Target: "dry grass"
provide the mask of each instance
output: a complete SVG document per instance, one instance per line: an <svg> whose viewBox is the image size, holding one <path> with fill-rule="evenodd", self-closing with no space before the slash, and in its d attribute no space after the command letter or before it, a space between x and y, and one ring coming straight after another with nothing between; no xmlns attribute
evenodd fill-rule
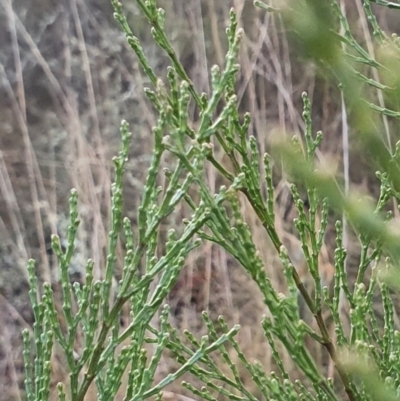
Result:
<svg viewBox="0 0 400 401"><path fill-rule="evenodd" d="M78 252L73 264L73 273L79 275L86 259L91 256L95 263L95 279L102 278L109 218L111 158L119 146L118 127L122 117L131 123L134 139L126 181L125 211L135 224L135 213L151 151L151 128L155 122L154 114L143 95L143 87L148 85L122 35L111 19L111 9L106 1L73 0L54 4L49 0L14 3L9 0L1 0L0 6L0 43L5 57L0 57L0 227L0 361L0 386L4 400L19 400L22 374L20 333L22 327L30 327L32 319L26 296L26 261L30 256L36 258L40 281L50 281L56 289L58 279L52 255L47 252L50 233L64 233L68 192L71 187L78 189L82 224L79 233ZM267 151L269 135L273 132L289 136L301 134L304 125L301 118L300 93L306 90L314 104L315 128L323 130L326 138L319 155L320 161L335 160L342 170L342 115L339 94L326 82L316 75L315 68L292 48L280 15L257 11L250 1L236 0L231 1L190 0L182 2L159 1L167 13L167 31L198 91L208 91L210 78L207 72L212 64L223 64L226 43L224 32L230 6L234 7L246 33L240 53L241 70L237 89L241 111L251 111L253 121L250 130L258 139L261 153ZM227 254L212 244L207 244L189 258L181 277L170 296L173 309L172 323L201 335L204 330L200 317L200 310L208 310L213 318L223 314L230 326L239 322L242 326L239 338L244 352L250 360L261 360L268 372L275 366L258 324L266 310L254 284ZM297 238L291 227L292 211L285 175L276 178L277 193L276 212L279 232L305 281L307 277ZM242 201L243 213L253 232L256 247L260 250L268 274L278 291L285 291L280 264L265 232L247 203ZM164 75L167 61L151 41L148 27L131 2L127 7L134 31L142 39L146 53L158 74ZM321 265L327 285L332 276L332 240L328 238ZM359 21L369 52L374 51L359 2L351 9L355 20ZM210 166L206 172L211 192L217 191L222 182ZM348 180L360 184L359 160L352 160ZM54 363L55 381L66 379L63 364L56 353ZM159 369L159 377L174 368L174 362L166 357ZM322 367L326 359L319 349L314 352ZM172 224L179 224L184 209L177 211ZM283 352L284 364L293 369L289 356ZM177 383L169 390L183 394ZM256 391L243 371L243 380ZM390 136L387 121L382 123Z"/></svg>

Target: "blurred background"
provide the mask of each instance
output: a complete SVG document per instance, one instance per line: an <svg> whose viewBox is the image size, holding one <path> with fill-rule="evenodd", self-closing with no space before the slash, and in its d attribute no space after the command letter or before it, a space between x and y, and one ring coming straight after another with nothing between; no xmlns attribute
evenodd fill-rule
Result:
<svg viewBox="0 0 400 401"><path fill-rule="evenodd" d="M67 226L69 190L78 189L81 222L75 255L71 268L71 281L80 281L86 260L90 257L95 261L95 279L101 279L105 258L112 172L111 158L120 150L119 123L124 118L130 123L133 137L125 184L125 213L135 225L137 208L152 150L152 129L157 117L142 91L151 84L140 70L134 54L128 47L119 27L113 19L112 8L107 0L0 0L0 394L3 401L24 400L21 329L31 327L33 321L28 296L26 265L29 258L35 258L39 282L50 281L57 298L58 276L50 246L50 235L57 232L63 240ZM305 90L311 99L314 131L322 130L324 137L318 156L342 178L342 114L340 93L333 79L321 72L294 39L290 28L279 13L267 13L254 7L252 1L238 0L157 1L166 10L166 31L188 74L199 92L209 92L210 81L209 70L213 64L223 65L227 44L225 33L230 8L234 7L245 34L240 53L237 91L241 112L249 111L253 117L250 131L258 140L261 154L267 150L270 135L299 136L303 130L301 94ZM193 252L170 296L172 325L181 329L187 328L199 336L205 333L199 312L208 310L212 318L223 315L230 326L240 322L239 342L249 360L260 360L267 370L275 369L271 354L258 324L266 311L256 287L242 269L219 248L206 243L202 248ZM292 225L295 215L285 177L278 172L275 177L276 191L277 228L305 283L308 279L300 246ZM133 32L140 40L146 55L157 75L164 79L169 61L153 41L147 21L140 13L134 1L126 1L123 5ZM251 209L244 204L243 213L252 230L256 246L260 250L268 274L278 291L285 291L280 262L263 229ZM350 181L352 186L373 197L378 193L378 185L367 157L350 146ZM366 46L372 40L360 0L342 1L355 36ZM325 285L331 284L334 239L332 227L335 215L331 218L321 259L321 274ZM386 9L376 9L381 27L389 34L400 30L400 13ZM55 351L52 385L67 379L64 364ZM210 166L206 173L211 191L217 191L223 181ZM333 374L323 351L313 349L316 360L329 374ZM176 363L166 355L158 374L160 378L173 368ZM178 211L164 229L180 224L184 211ZM351 246L349 260L357 264L358 247ZM284 363L291 367L290 357L283 353ZM120 262L115 273L116 279L120 273ZM243 382L251 381L243 372Z"/></svg>

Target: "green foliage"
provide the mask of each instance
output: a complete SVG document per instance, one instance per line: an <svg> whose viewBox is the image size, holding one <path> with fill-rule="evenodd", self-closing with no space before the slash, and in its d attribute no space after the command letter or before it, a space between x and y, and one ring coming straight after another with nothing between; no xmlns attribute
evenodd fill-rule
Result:
<svg viewBox="0 0 400 401"><path fill-rule="evenodd" d="M338 4L324 5L318 1L300 1L295 8L263 6L267 11L282 13L302 42L306 53L336 78L367 148L374 146L374 156L381 185L380 197L374 209L350 197L339 187L335 178L316 168L315 153L322 140L322 133L313 134L310 99L303 93L305 131L302 146L298 141L273 143L270 154L260 155L256 138L248 135L250 114L240 115L235 90L238 52L243 33L237 26L235 11L231 10L227 36L229 48L223 69L215 65L211 71L211 93L198 94L169 41L164 29L164 13L154 2L137 0L137 4L150 25L154 40L168 56L171 64L165 82L155 75L138 40L133 33L118 1L112 0L115 15L153 88L145 90L159 117L153 130L154 150L139 208L137 229L132 231L131 222L122 216L123 178L131 135L126 121L121 124L121 152L113 160L115 173L112 188L112 210L105 272L102 280L93 280L93 261L87 261L84 285L70 284L68 270L78 226L78 193L71 191L67 248L62 250L58 237L52 237L52 248L57 256L61 273L64 328L60 325L50 284L38 291L33 262L29 260L30 294L35 320L32 336L24 332L26 388L29 401L48 401L51 375L51 356L55 342L63 349L69 373L69 384L58 384L59 400L82 401L94 381L98 400L113 400L120 388L123 375L128 374L124 400L139 401L158 395L168 385L189 371L205 384L200 390L185 381L181 384L198 397L213 401L216 393L236 401L258 399L244 385L232 356L232 349L266 400L340 400L345 392L349 400L398 399L400 384L400 338L393 319L393 306L387 280L399 267L399 236L388 229L391 214L384 215L391 200L399 201L399 143L392 152L389 138L385 144L370 117L371 111L398 118L400 112L377 105L368 99L369 93L365 86L385 92L393 105L398 85L393 68L399 53L397 37L389 38L380 29L367 0L364 4L376 43L395 52L377 61L357 43ZM265 372L260 364L246 359L235 337L240 327L229 328L222 316L216 324L203 312L203 318L208 334L199 340L189 332L183 333L192 347L187 346L168 322L168 306L162 306L174 284L188 254L203 241L213 241L236 259L258 286L270 315L259 318L279 372ZM301 182L306 189L308 206L304 205L295 183L290 186L298 217L294 221L309 272L314 282L313 294L306 288L275 228L273 164L279 159L294 183ZM344 215L361 243L361 253L355 285L350 285L347 274L342 222L336 222L335 273L333 295L322 284L319 257L331 211ZM278 294L266 272L240 208L241 194L248 200L281 260L287 284L287 295ZM193 212L180 229L170 231L162 255L158 248L161 225L182 202ZM333 363L337 378L334 384L315 363L305 343L306 337L324 347ZM165 349L171 352L181 367L155 384L154 375ZM212 195L204 176L204 164L209 162L228 183ZM114 271L118 241L123 241L126 249L122 277L115 290ZM283 345L304 379L294 380L282 361L278 344ZM297 301L299 293L317 324L318 332L300 318ZM177 164L170 170L165 170L166 184L160 188L161 161L164 154L172 155ZM382 71L383 83L369 78L357 69L360 64ZM379 323L373 308L373 295L380 292L383 311L383 324ZM213 154L217 144L231 161L231 170L226 169ZM341 307L344 299L350 306L350 332L346 331ZM131 322L120 330L120 316L125 305L130 305ZM198 113L198 123L194 129L189 122L188 107L194 104ZM231 374L223 373L210 354L218 354ZM326 311L334 325L335 338L327 326ZM77 335L83 338L83 349L74 350ZM379 5L396 8L398 4L376 1ZM148 342L155 346L150 356L145 349ZM366 97L356 98L354 93L365 93ZM151 285L157 277L159 282L154 289ZM156 317L160 325L153 326Z"/></svg>

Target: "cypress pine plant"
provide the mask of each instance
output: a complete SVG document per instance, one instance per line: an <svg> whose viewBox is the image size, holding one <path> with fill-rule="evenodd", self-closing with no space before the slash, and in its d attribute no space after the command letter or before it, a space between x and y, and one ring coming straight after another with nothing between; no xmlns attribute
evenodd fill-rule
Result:
<svg viewBox="0 0 400 401"><path fill-rule="evenodd" d="M392 292L399 285L397 272L400 259L399 234L390 225L399 200L400 142L392 149L390 137L382 137L372 120L380 115L399 118L397 98L399 89L398 70L399 42L397 36L388 37L379 27L369 0L363 0L364 9L371 26L378 57L374 58L356 40L337 0L330 3L308 0L274 6L257 1L256 5L268 12L280 13L303 52L336 81L350 114L352 127L361 137L375 164L380 185L380 195L374 207L355 198L317 163L316 152L324 139L322 132L314 133L310 100L306 93L302 94L304 129L303 136L289 141L278 140L271 143L270 154L260 154L256 138L249 134L252 114L239 112L235 81L240 67L237 62L243 31L238 29L235 11L231 10L226 32L228 47L224 66L211 68L211 93L198 93L172 46L164 29L165 12L153 0L136 2L143 16L147 18L155 42L171 61L164 80L156 76L137 37L130 26L119 1L111 0L114 14L151 85L145 93L155 110L157 121L152 133L154 146L134 230L129 219L123 216L123 179L131 136L129 125L124 120L121 124L121 151L113 160L112 210L105 272L102 280L93 280L93 261L87 260L84 284L70 283L68 272L79 222L78 213L79 197L75 190L71 191L67 246L63 249L57 236L52 237L52 248L58 259L62 293L62 318L66 323L66 330L61 327L50 284L37 289L33 260L29 260L30 294L35 320L32 335L24 331L25 383L28 401L48 401L51 378L51 355L56 342L63 352L69 373L69 382L57 385L59 400L83 401L94 382L98 400L115 400L125 374L128 378L123 400L140 401L155 396L161 399L163 389L189 372L205 384L200 390L187 382L181 383L198 398L212 401L217 398L256 401L256 396L244 385L231 356L234 352L265 400L398 400L400 388L400 336L395 322ZM256 284L269 313L259 320L276 363L277 371L267 373L259 363L247 360L235 336L241 327L229 327L222 316L215 323L205 311L202 315L208 333L199 340L190 332L183 333L186 340L168 323L169 307L164 302L175 283L189 253L206 240L221 247L238 262ZM306 287L276 229L274 172L280 165L287 174L297 217L293 222L313 285L313 291ZM241 209L244 200L253 209L279 257L286 281L286 294L279 293L267 274ZM323 285L319 259L330 216L337 216L333 292ZM352 230L360 242L361 253L354 283L350 280L346 265L345 230ZM182 203L191 211L176 230L170 230L164 248L159 247L161 225ZM164 351L170 352L180 364L179 368L158 382L153 380ZM333 378L317 365L310 351L310 341L325 351L334 368ZM227 184L213 194L208 187L204 171L205 164L211 164ZM124 242L125 251L122 277L115 287L113 272L118 241ZM282 346L290 356L301 378L295 380L280 357ZM315 324L307 324L299 312L300 302L307 308ZM130 320L126 327L119 327L122 309L129 306ZM230 162L229 169L215 156L215 147L221 148ZM161 170L161 160L167 155L175 161L174 168ZM389 106L376 104L372 89L379 91ZM375 0L378 6L400 9L397 3ZM188 107L196 109L197 125L190 124ZM230 373L223 372L215 361L216 354ZM383 316L378 316L374 306L378 297ZM83 346L76 350L76 336L83 338ZM149 342L155 346L149 355L145 349ZM159 184L162 173L166 179L163 187ZM300 191L306 193L306 205ZM342 311L348 306L348 316Z"/></svg>

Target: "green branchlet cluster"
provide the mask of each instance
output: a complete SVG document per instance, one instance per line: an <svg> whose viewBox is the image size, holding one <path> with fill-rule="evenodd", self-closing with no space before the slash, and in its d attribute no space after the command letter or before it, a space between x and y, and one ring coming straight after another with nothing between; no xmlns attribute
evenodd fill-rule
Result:
<svg viewBox="0 0 400 401"><path fill-rule="evenodd" d="M243 385L239 372L228 351L233 349L265 400L339 400L345 393L349 400L398 399L400 391L400 334L395 329L391 296L386 280L398 267L398 238L387 230L387 220L381 216L389 202L399 197L392 174L398 167L399 144L389 160L391 170L378 173L382 192L373 212L344 196L334 180L315 169L314 156L322 138L322 133L313 134L309 98L303 93L304 143L276 144L273 154L282 161L289 175L302 180L306 188L308 204L306 209L295 183L290 186L298 217L294 220L309 273L315 282L313 294L305 287L275 229L274 192L271 155L259 153L256 138L247 135L251 115L239 116L234 77L239 69L236 59L243 32L238 30L235 12L231 10L227 36L229 48L223 69L213 66L211 73L211 94L198 94L180 62L164 31L164 11L156 7L155 1L137 0L137 5L149 22L154 40L170 59L166 83L155 75L138 40L131 31L120 2L112 0L115 18L120 24L132 49L153 86L145 92L158 114L157 123L153 130L154 150L139 208L137 229L132 230L131 222L122 216L123 178L131 135L126 121L121 124L121 151L114 161L115 178L112 187L112 210L106 264L103 280L93 281L93 261L87 261L84 285L70 283L68 271L78 227L78 195L74 189L71 193L67 248L63 250L56 235L52 239L52 248L57 256L61 273L62 311L56 311L51 287L47 283L39 292L34 272L34 261L29 261L30 295L35 321L32 333L23 332L27 395L29 401L48 401L50 387L52 350L56 343L63 351L69 374L69 382L58 385L59 400L83 401L91 384L95 383L98 400L112 400L120 389L123 376L128 375L124 401L141 401L152 396L160 398L162 389L189 371L205 384L200 390L186 381L181 384L199 398L215 401L216 394L237 401L258 399ZM213 323L205 312L202 316L208 334L199 340L190 332L185 332L186 343L168 323L169 306L163 306L164 300L175 283L186 256L203 241L211 241L224 249L240 264L256 283L270 314L259 319L278 368L278 372L265 372L261 364L247 360L234 336L240 327L229 328L222 317ZM321 285L319 256L327 227L329 213L333 210L344 212L359 238L361 249L358 273L354 287L348 283L342 225L336 222L335 272L333 294ZM252 233L240 212L240 194L244 195L256 214L280 257L287 284L287 294L278 294L267 275L252 238ZM346 93L350 80L346 74L353 72L357 79L380 90L387 87L354 70L353 63L363 63L375 68L380 66L355 40L339 7L334 1L333 10L345 33L339 39L353 50L345 55L352 63L336 60L331 69ZM180 229L169 231L163 255L158 255L159 226L183 202L192 212ZM306 336L325 348L336 369L335 385L316 364L305 345ZM180 364L180 368L155 384L154 376L164 350L169 350ZM206 163L211 163L230 185L220 187L216 195L209 192L204 173ZM113 281L118 240L123 240L126 249L122 276L115 293ZM305 379L293 381L281 359L278 345L282 344ZM316 322L317 332L299 317L298 296L302 297ZM368 1L363 2L377 42L388 40L377 24ZM373 297L378 289L382 300L383 324L378 323L373 307ZM229 172L214 156L214 146L220 147L230 160L232 168ZM341 304L343 298L350 305L350 333L345 332ZM131 322L122 330L119 325L122 308L128 304L130 308ZM193 103L198 111L198 123L195 129L189 124L188 105ZM161 170L161 161L164 154L172 155L176 162L174 168ZM218 353L230 372L229 376L220 370L210 353ZM334 327L335 340L327 325L326 311L330 312ZM368 103L373 109L387 115L399 114ZM154 352L149 356L145 350L146 343L154 344ZM159 174L165 174L167 180L164 187L159 186ZM397 7L394 3L375 1L382 6ZM267 11L280 12L277 8L263 5ZM348 363L354 354L361 363ZM159 325L151 324L158 315ZM371 278L365 278L372 265ZM158 283L155 288L150 287L156 278ZM77 349L77 337L83 340ZM59 323L65 321L66 329Z"/></svg>

